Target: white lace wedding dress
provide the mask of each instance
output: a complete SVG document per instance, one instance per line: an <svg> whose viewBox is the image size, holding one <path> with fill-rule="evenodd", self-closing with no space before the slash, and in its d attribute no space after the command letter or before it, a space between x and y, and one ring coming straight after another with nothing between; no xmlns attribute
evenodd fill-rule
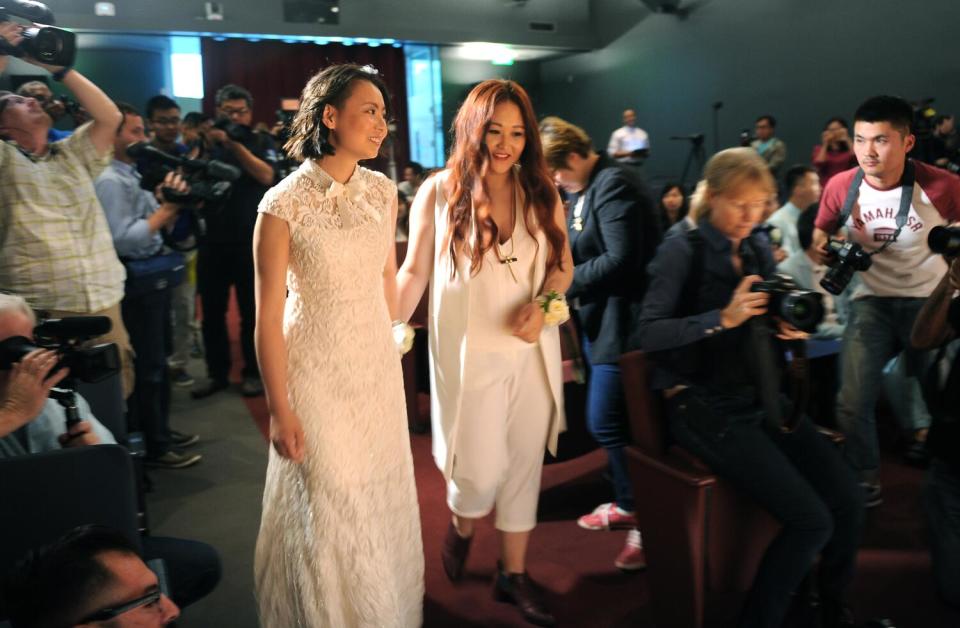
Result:
<svg viewBox="0 0 960 628"><path fill-rule="evenodd" d="M382 272L387 254L393 254L395 238L389 212L397 189L385 176L359 167L345 186L336 182L311 159L264 196L259 210L287 221L291 236L287 299L283 326L288 355L288 396L305 432L305 458L299 465L282 458L270 447L260 531L255 554L255 583L261 623L266 628L321 627L415 627L422 623L423 553L399 355L391 334L391 321L383 295Z"/></svg>

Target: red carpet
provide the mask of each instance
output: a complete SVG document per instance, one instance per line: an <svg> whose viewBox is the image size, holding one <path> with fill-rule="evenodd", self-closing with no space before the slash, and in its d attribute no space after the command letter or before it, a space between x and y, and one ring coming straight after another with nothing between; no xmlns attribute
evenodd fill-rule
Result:
<svg viewBox="0 0 960 628"><path fill-rule="evenodd" d="M593 532L579 529L575 518L611 498L610 490L600 475L605 459L602 451L595 450L582 456L545 466L538 525L531 539L528 562L530 575L546 588L549 606L560 620L559 626L593 628L618 627L653 628L645 607L647 599L646 573L623 574L611 564L623 543L626 532ZM889 433L880 433L886 449L883 465L884 505L870 511L850 601L859 619L888 616L898 628L960 628L960 613L944 606L934 594L920 501L923 472L901 464ZM447 581L439 561L440 546L449 520L442 478L430 455L430 435L410 435L419 497L426 564L425 627L488 627L527 626L513 607L495 602L491 596L491 583L498 553L497 539L490 521L478 528L464 580L455 587ZM268 415L264 398L244 399L258 427L266 436ZM710 618L712 626L729 626L738 604L735 597L722 605L724 615ZM239 348L234 341L235 379L239 379ZM230 310L230 326L234 333L238 326L234 308Z"/></svg>

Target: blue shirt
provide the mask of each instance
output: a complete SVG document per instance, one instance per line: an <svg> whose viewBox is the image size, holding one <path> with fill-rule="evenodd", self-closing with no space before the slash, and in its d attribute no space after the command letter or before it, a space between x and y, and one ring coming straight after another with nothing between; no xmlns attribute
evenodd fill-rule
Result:
<svg viewBox="0 0 960 628"><path fill-rule="evenodd" d="M66 432L66 416L64 408L55 400L47 399L43 408L38 416L24 426L21 431L0 437L0 458L5 458L29 454L40 453L61 448L58 437ZM90 423L94 434L99 438L101 444L116 444L116 440L110 431L95 418L88 403L80 394L76 395L77 408L81 419Z"/></svg>
<svg viewBox="0 0 960 628"><path fill-rule="evenodd" d="M130 259L145 259L157 254L163 246L162 236L159 231L151 232L146 219L157 210L159 204L151 192L144 190L140 187L140 176L135 165L114 160L95 181L96 194L104 210L118 257Z"/></svg>
<svg viewBox="0 0 960 628"><path fill-rule="evenodd" d="M71 136L74 131L66 130L61 130L54 128L50 128L48 131L48 143L52 143L64 139Z"/></svg>
<svg viewBox="0 0 960 628"><path fill-rule="evenodd" d="M655 353L651 357L656 365L652 377L652 386L657 389L665 389L681 383L714 386L751 384L745 373L742 356L747 330L745 325L725 330L720 323L720 312L729 302L734 291L744 276L756 274L766 278L774 273L775 267L768 239L764 234L756 232L741 242L740 252L743 274L738 273L732 263L732 242L704 218L697 224L702 241L698 288L688 303L683 303L688 283L696 270L692 268L693 247L687 234L688 226L682 221L671 227L648 268L649 281L640 316L640 343L644 352ZM673 351L692 348L695 344L700 346L701 364L690 364L691 354Z"/></svg>

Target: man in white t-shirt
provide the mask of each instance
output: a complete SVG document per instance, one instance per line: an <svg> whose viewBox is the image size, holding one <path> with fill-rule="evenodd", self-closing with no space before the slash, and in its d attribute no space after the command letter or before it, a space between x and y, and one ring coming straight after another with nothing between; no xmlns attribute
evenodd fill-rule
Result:
<svg viewBox="0 0 960 628"><path fill-rule="evenodd" d="M813 167L805 165L796 165L787 170L785 178L786 189L789 196L787 202L781 207L767 220L767 224L779 230L780 234L780 249L784 254L776 261L781 262L785 258L801 253L805 249L801 245L798 235L797 221L803 211L820 200L821 188L818 173Z"/></svg>
<svg viewBox="0 0 960 628"><path fill-rule="evenodd" d="M636 126L636 114L634 110L628 109L623 112L623 126L615 130L611 135L607 149L608 155L624 164L640 166L649 155L650 144L648 134Z"/></svg>
<svg viewBox="0 0 960 628"><path fill-rule="evenodd" d="M868 507L880 504L879 452L874 413L884 363L904 350L908 375L917 376L929 360L928 354L910 348L910 332L918 312L947 269L943 258L929 251L926 236L933 227L960 219L960 178L944 170L911 160L914 174L913 193L906 220L899 232L897 224L908 154L916 141L911 132L912 108L904 99L879 95L864 102L855 113L854 150L864 175L845 225L839 225L841 211L859 170L855 168L832 177L825 189L817 218L814 245L825 256L828 236L845 226L846 237L873 254L871 269L858 274L862 280L852 293L851 319L844 333L842 357L842 384L838 406L838 420L847 437L846 454L852 465L861 472ZM887 249L877 252L888 241Z"/></svg>

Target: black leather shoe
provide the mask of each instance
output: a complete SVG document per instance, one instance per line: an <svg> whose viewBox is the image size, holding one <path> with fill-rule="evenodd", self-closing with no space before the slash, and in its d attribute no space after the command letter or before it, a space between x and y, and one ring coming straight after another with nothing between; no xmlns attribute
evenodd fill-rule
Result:
<svg viewBox="0 0 960 628"><path fill-rule="evenodd" d="M449 525L442 549L441 554L442 564L445 572L450 581L455 582L459 581L462 577L464 569L464 565L469 552L470 546L472 541L472 537L464 538L459 535L452 521Z"/></svg>
<svg viewBox="0 0 960 628"><path fill-rule="evenodd" d="M511 603L517 606L526 621L537 626L551 627L556 625L556 621L542 601L539 587L529 579L526 573L518 574L506 573L498 562L498 570L494 585L494 597L497 601Z"/></svg>
<svg viewBox="0 0 960 628"><path fill-rule="evenodd" d="M226 380L216 379L208 379L205 383L195 388L191 392L192 399L204 399L228 387L228 383Z"/></svg>

